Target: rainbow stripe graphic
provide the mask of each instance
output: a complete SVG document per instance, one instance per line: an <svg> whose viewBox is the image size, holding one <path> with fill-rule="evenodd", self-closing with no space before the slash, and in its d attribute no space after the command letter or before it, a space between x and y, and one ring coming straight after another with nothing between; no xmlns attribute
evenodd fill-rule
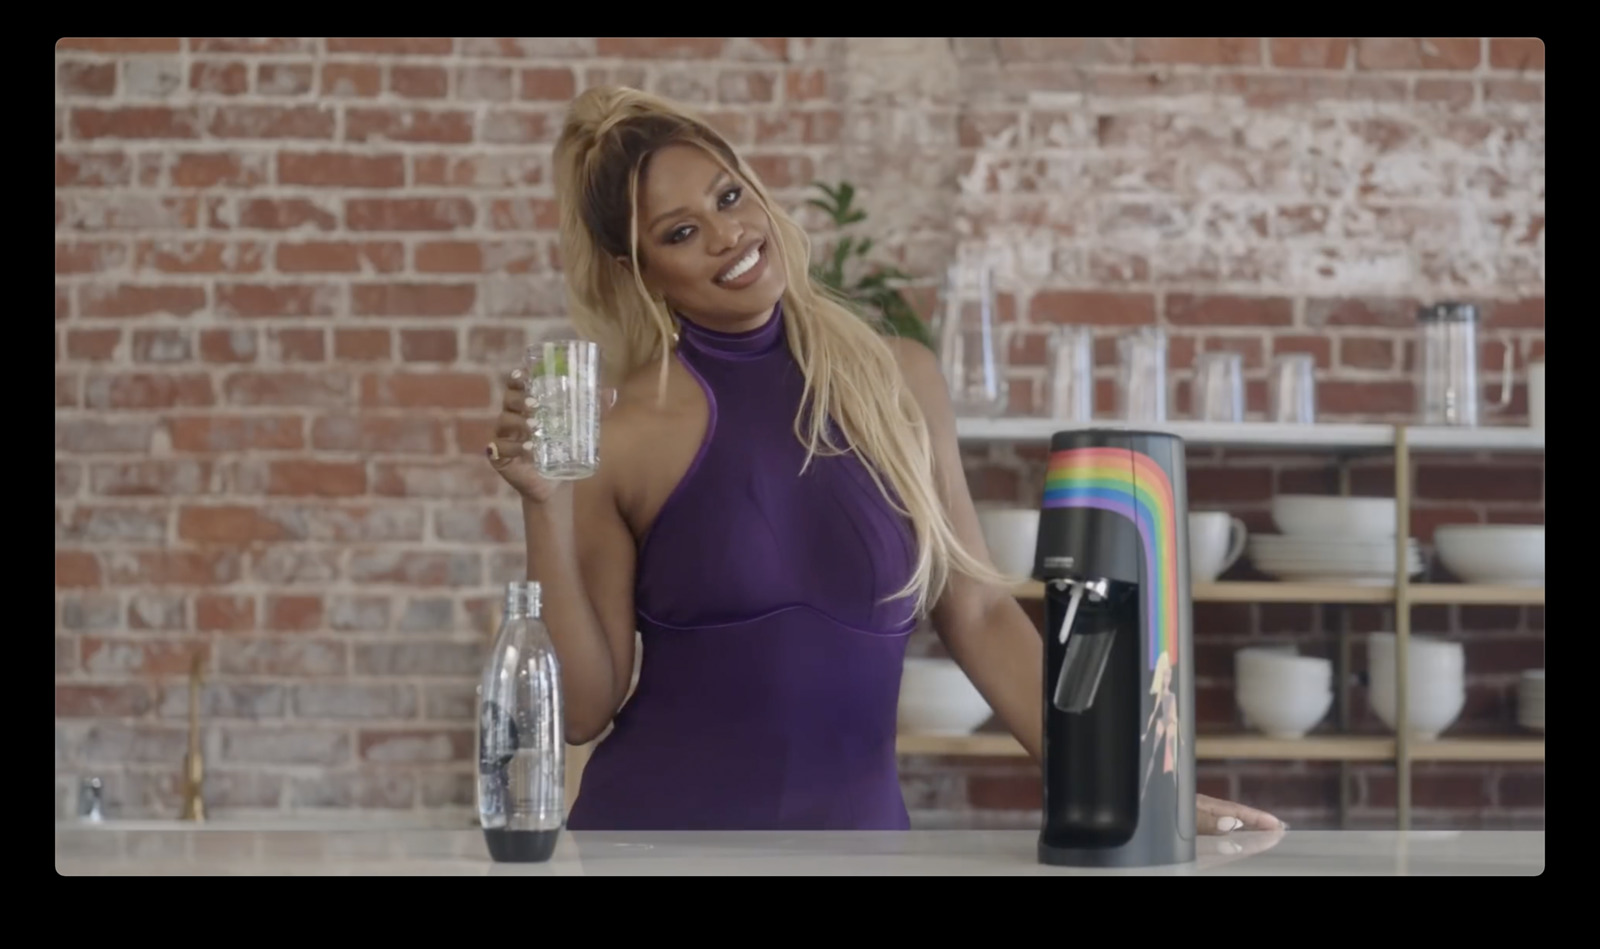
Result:
<svg viewBox="0 0 1600 949"><path fill-rule="evenodd" d="M1112 512L1135 522L1144 546L1149 641L1149 667L1153 672L1162 653L1166 653L1175 677L1178 666L1177 639L1178 582L1176 505L1172 484L1164 469L1143 453L1121 448L1084 448L1051 453L1046 472L1043 508L1092 508Z"/></svg>

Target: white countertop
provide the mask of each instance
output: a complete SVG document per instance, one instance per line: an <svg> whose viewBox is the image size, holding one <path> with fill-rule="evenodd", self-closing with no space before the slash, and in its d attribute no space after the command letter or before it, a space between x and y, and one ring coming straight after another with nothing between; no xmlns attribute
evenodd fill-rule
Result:
<svg viewBox="0 0 1600 949"><path fill-rule="evenodd" d="M111 823L96 825L56 824L56 868L63 875L1003 875L1539 875L1546 865L1543 831L1287 831L1200 838L1195 865L1139 871L1083 870L1043 866L1036 862L1036 831L956 830L861 833L564 833L553 858L545 864L503 865L490 861L480 831L356 825L283 824L281 828L217 823L198 825Z"/></svg>

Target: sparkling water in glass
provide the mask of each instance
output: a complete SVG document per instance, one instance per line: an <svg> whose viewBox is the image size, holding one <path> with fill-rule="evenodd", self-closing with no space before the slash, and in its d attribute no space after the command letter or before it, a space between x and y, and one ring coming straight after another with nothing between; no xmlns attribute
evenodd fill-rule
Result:
<svg viewBox="0 0 1600 949"><path fill-rule="evenodd" d="M574 480L594 476L599 465L599 430L602 410L615 393L601 388L599 347L593 342L575 339L547 340L528 347L526 354L528 397L533 399L531 437L533 445L532 460L542 476L553 480Z"/></svg>

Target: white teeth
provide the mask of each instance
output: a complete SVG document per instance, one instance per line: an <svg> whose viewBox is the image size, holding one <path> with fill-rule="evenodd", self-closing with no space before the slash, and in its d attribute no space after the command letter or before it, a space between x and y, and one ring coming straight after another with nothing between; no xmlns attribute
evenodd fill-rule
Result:
<svg viewBox="0 0 1600 949"><path fill-rule="evenodd" d="M738 278L751 269L759 259L760 247L759 245L749 252L741 260L737 262L725 276L721 278L721 282L727 282Z"/></svg>

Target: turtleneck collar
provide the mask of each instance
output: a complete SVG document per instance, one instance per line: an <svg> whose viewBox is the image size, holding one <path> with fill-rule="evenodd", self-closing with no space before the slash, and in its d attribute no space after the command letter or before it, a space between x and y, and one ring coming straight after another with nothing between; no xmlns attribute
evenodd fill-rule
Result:
<svg viewBox="0 0 1600 949"><path fill-rule="evenodd" d="M763 355L779 347L785 339L783 331L783 310L781 300L766 323L755 329L737 333L715 331L698 325L684 318L679 318L680 342L708 355L730 358L751 358Z"/></svg>

